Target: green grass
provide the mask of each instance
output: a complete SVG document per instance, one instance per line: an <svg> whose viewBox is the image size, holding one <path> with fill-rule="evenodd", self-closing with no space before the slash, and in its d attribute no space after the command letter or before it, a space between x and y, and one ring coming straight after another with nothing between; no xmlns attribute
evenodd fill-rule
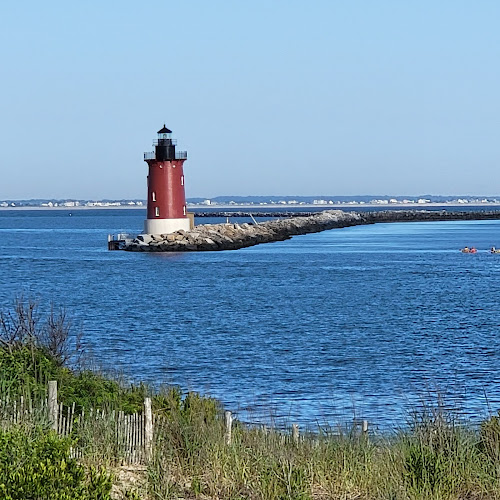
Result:
<svg viewBox="0 0 500 500"><path fill-rule="evenodd" d="M498 459L498 422L496 418L485 423L481 432L441 419L418 424L406 432L375 439L367 439L354 433L305 436L296 446L290 437L277 432L264 433L257 429L240 425L236 427L231 445L224 444L222 415L214 419L207 418L202 407L188 422L180 416L164 425L155 447L155 456L149 470L152 498L197 498L314 499L327 498L350 499L500 499L500 465Z"/></svg>

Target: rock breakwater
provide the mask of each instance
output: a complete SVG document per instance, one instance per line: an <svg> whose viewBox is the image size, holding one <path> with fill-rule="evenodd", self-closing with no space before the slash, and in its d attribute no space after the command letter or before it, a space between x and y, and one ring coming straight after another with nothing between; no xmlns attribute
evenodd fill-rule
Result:
<svg viewBox="0 0 500 500"><path fill-rule="evenodd" d="M448 220L477 220L500 219L500 211L468 212L459 212L416 210L400 210L357 213L338 210L328 210L310 216L294 217L283 220L271 220L255 224L237 224L227 223L199 225L189 231L180 230L171 234L153 235L140 235L131 240L127 240L120 248L127 251L144 252L174 252L235 250L260 244L286 240L295 235L302 235L332 229L373 223L439 221Z"/></svg>
<svg viewBox="0 0 500 500"><path fill-rule="evenodd" d="M323 231L329 229L351 226L363 223L361 215L357 213L334 210L318 213L308 217L297 217L285 220L271 220L256 224L234 224L230 223L198 225L191 231L180 230L171 234L155 235L140 235L126 244L123 249L128 251L165 252L200 251L234 250L259 244L287 240L293 236Z"/></svg>
<svg viewBox="0 0 500 500"><path fill-rule="evenodd" d="M465 220L491 220L500 219L500 210L478 211L458 211L436 210L384 210L378 211L366 212L362 214L364 220L366 224L375 223L410 222L415 222Z"/></svg>

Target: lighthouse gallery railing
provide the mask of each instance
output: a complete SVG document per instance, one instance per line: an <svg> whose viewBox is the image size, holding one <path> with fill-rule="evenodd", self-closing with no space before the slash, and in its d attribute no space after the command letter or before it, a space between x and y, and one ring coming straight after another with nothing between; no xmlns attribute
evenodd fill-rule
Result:
<svg viewBox="0 0 500 500"><path fill-rule="evenodd" d="M175 159L187 159L187 151L176 151L175 155ZM144 160L152 160L156 159L155 157L155 153L154 151L152 152L145 152L144 155Z"/></svg>

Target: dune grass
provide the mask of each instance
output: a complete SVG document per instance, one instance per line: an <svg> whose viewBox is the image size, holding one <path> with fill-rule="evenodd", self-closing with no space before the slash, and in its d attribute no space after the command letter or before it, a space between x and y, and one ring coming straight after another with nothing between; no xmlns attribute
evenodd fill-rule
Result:
<svg viewBox="0 0 500 500"><path fill-rule="evenodd" d="M340 429L318 431L304 436L296 443L290 435L277 430L268 431L239 424L235 425L231 445L225 444L223 416L220 411L214 414L214 407L210 400L199 398L196 405L191 405L189 414L171 413L169 418L162 421L155 445L155 456L148 470L152 498L305 499L493 499L500 498L500 419L493 417L484 422L479 429L457 421L454 415L437 402L435 406L429 405L414 416L413 423L404 430L377 437L362 435L354 429L347 431Z"/></svg>

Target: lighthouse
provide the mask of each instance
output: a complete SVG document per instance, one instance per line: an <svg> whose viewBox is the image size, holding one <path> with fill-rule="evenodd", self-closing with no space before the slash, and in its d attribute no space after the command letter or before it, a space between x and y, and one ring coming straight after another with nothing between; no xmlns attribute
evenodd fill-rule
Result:
<svg viewBox="0 0 500 500"><path fill-rule="evenodd" d="M147 218L144 224L144 234L168 234L180 230L190 230L190 219L187 213L184 184L183 164L187 158L187 151L176 151L176 140L172 139L172 131L165 126L157 132L158 138L154 143L155 151L144 153L144 160L148 165L147 190Z"/></svg>

